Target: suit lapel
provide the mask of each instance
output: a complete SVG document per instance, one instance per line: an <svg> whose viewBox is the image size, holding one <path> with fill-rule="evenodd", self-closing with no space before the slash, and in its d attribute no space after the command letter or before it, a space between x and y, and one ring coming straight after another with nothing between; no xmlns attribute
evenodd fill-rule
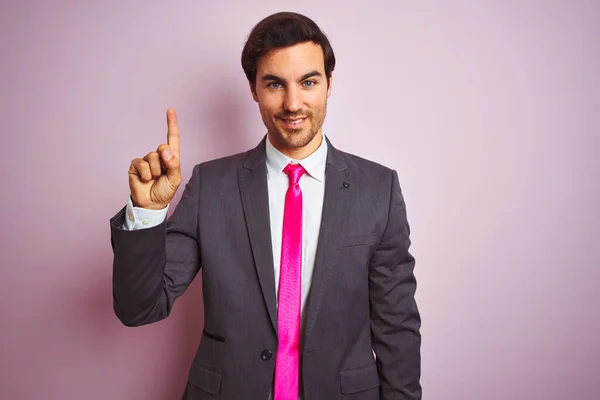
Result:
<svg viewBox="0 0 600 400"><path fill-rule="evenodd" d="M265 137L255 149L251 150L245 162L238 169L238 179L244 213L257 273L265 304L276 333L277 330L276 300L273 255L271 240L268 191L266 163Z"/></svg>
<svg viewBox="0 0 600 400"><path fill-rule="evenodd" d="M327 163L326 167L324 199L321 222L310 294L307 302L306 317L306 326L304 330L304 340L308 337L313 327L334 266L336 257L341 246L346 226L353 202L355 186L351 184L350 170L340 152L332 146L326 137L328 148Z"/></svg>

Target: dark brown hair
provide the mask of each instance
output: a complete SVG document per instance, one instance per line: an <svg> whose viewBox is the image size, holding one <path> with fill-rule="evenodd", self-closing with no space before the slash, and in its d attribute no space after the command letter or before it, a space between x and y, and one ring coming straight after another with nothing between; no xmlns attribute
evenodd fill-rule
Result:
<svg viewBox="0 0 600 400"><path fill-rule="evenodd" d="M333 50L327 37L313 20L303 15L291 12L279 12L265 18L255 25L248 37L243 49L241 58L242 68L254 91L256 82L257 66L259 59L273 49L284 48L300 43L311 42L320 45L323 51L326 77L328 82L335 65L335 58Z"/></svg>

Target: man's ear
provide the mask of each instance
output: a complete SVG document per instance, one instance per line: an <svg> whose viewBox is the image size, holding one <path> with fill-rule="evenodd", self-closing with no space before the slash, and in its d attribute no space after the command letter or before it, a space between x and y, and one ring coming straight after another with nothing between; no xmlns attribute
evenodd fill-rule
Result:
<svg viewBox="0 0 600 400"><path fill-rule="evenodd" d="M332 72L328 80L328 82L327 96L328 98L331 94L332 86L333 77L333 74Z"/></svg>
<svg viewBox="0 0 600 400"><path fill-rule="evenodd" d="M249 85L251 93L255 102L258 102L258 97L255 90L255 85L254 85L250 82L249 81Z"/></svg>

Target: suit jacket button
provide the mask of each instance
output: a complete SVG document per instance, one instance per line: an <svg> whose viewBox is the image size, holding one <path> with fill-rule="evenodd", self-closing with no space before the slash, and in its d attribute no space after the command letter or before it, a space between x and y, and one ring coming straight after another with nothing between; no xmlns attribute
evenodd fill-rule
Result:
<svg viewBox="0 0 600 400"><path fill-rule="evenodd" d="M264 350L261 354L261 358L263 361L267 361L271 359L272 357L272 352L269 350Z"/></svg>

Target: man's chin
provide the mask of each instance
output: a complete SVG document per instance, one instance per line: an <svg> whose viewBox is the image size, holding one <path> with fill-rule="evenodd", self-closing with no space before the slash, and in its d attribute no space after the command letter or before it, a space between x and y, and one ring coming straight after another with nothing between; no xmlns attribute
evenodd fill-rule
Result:
<svg viewBox="0 0 600 400"><path fill-rule="evenodd" d="M279 128L277 134L278 139L290 147L302 147L310 142L310 137L309 130L305 128L296 128L298 129L290 128Z"/></svg>

